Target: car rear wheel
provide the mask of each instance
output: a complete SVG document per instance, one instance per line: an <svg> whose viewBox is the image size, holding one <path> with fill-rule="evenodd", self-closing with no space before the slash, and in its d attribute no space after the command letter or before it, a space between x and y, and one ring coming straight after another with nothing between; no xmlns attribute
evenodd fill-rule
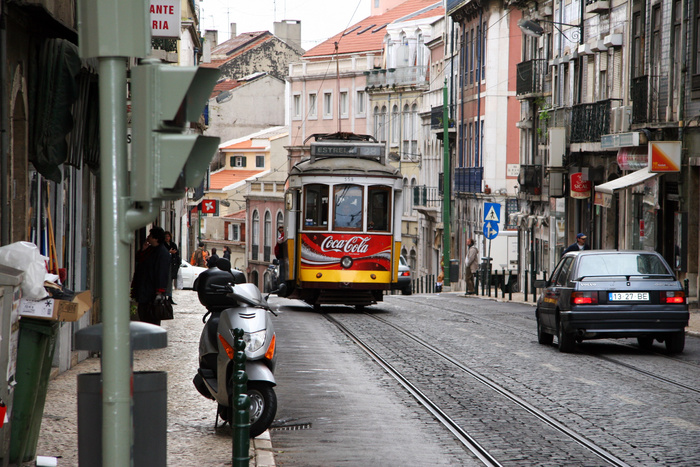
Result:
<svg viewBox="0 0 700 467"><path fill-rule="evenodd" d="M557 324L558 348L560 352L569 353L573 351L575 346L575 339L573 333L566 333L562 324L559 321Z"/></svg>
<svg viewBox="0 0 700 467"><path fill-rule="evenodd" d="M548 333L544 331L543 327L540 321L539 311L536 312L537 326L537 332L538 340L539 344L546 345L551 345L553 342L553 335Z"/></svg>
<svg viewBox="0 0 700 467"><path fill-rule="evenodd" d="M651 350L653 346L654 337L645 336L641 336L636 339L637 340L639 347L645 350Z"/></svg>
<svg viewBox="0 0 700 467"><path fill-rule="evenodd" d="M679 353L683 352L685 343L685 331L680 331L668 335L665 340L666 349L670 353Z"/></svg>

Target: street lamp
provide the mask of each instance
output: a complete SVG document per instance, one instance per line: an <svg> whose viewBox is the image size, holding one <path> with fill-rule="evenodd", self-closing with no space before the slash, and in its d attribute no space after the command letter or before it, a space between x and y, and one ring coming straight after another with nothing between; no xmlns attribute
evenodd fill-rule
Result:
<svg viewBox="0 0 700 467"><path fill-rule="evenodd" d="M551 24L565 37L571 42L578 41L582 44L582 25L576 25L564 23L545 20L538 20L522 19L518 22L518 26L524 34L535 37L540 37L544 32L544 28L538 23L543 22ZM566 31L570 32L571 38L569 38L559 26L567 26L574 29Z"/></svg>

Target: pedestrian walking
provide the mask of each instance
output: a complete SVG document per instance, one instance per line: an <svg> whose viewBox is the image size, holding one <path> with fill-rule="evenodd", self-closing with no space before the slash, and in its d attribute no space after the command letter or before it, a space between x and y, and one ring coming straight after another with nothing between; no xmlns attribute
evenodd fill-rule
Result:
<svg viewBox="0 0 700 467"><path fill-rule="evenodd" d="M197 249L193 252L190 260L190 264L195 266L202 267L206 267L208 254L204 247L204 243L200 242Z"/></svg>
<svg viewBox="0 0 700 467"><path fill-rule="evenodd" d="M166 230L164 245L170 254L171 256L171 261L170 274L166 291L166 296L170 303L174 305L177 304L173 301L172 292L174 286L173 282L177 280L177 275L180 267L181 259L177 244L172 240L172 236L170 232Z"/></svg>
<svg viewBox="0 0 700 467"><path fill-rule="evenodd" d="M217 250L216 248L212 248L212 252L207 261L207 267L211 268L216 266L216 263L219 258L217 254Z"/></svg>
<svg viewBox="0 0 700 467"><path fill-rule="evenodd" d="M476 293L474 281L474 275L478 269L478 249L474 245L474 240L470 237L467 241L467 254L465 258L465 278L467 287L466 292L467 295Z"/></svg>
<svg viewBox="0 0 700 467"><path fill-rule="evenodd" d="M278 286L286 281L287 275L286 240L284 230L284 226L280 225L278 228L278 232L277 241L274 249L274 253L279 263Z"/></svg>
<svg viewBox="0 0 700 467"><path fill-rule="evenodd" d="M171 256L164 244L165 240L165 231L159 227L153 227L150 231L146 241L136 255L136 267L132 282L132 297L138 304L137 309L139 320L145 322L160 325L161 320L154 317L152 311L153 306L156 300L164 300L171 266Z"/></svg>
<svg viewBox="0 0 700 467"><path fill-rule="evenodd" d="M591 250L590 245L586 243L587 236L581 232L576 235L576 242L570 245L563 251L561 256L564 256L566 253L574 251Z"/></svg>

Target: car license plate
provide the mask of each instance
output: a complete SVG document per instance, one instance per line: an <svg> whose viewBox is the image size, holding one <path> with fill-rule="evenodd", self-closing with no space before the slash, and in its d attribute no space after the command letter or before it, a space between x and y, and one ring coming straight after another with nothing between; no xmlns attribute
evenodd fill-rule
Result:
<svg viewBox="0 0 700 467"><path fill-rule="evenodd" d="M649 292L610 292L609 295L609 301L649 301Z"/></svg>

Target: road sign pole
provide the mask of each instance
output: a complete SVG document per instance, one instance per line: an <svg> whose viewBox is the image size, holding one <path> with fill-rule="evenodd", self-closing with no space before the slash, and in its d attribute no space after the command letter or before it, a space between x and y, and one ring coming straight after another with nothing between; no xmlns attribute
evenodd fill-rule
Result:
<svg viewBox="0 0 700 467"><path fill-rule="evenodd" d="M443 90L443 255L444 277L444 290L447 291L451 283L450 270L450 242L451 238L450 229L450 205L451 201L450 170L449 135L448 100L447 79L445 78Z"/></svg>

